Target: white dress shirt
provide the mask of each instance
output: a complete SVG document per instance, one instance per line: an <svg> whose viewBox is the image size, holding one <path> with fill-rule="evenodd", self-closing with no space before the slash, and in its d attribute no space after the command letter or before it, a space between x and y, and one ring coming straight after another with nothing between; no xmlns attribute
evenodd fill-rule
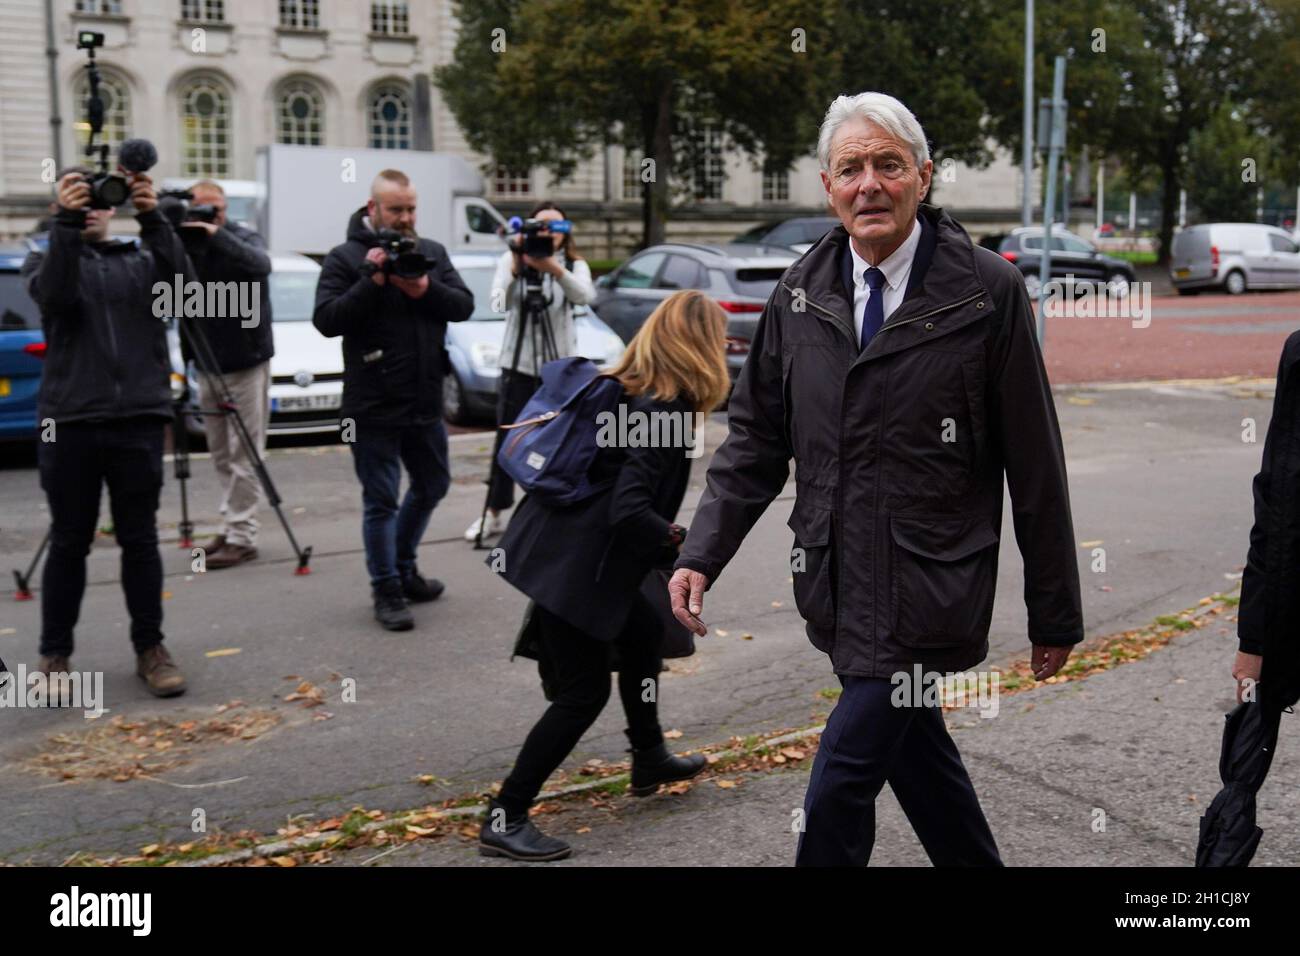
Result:
<svg viewBox="0 0 1300 956"><path fill-rule="evenodd" d="M884 322L888 321L890 315L903 301L921 231L919 220L914 220L912 230L897 250L876 266L884 274L884 284L882 288ZM853 305L855 329L858 341L861 342L865 310L871 291L864 277L871 265L859 256L850 237L849 246L853 261Z"/></svg>

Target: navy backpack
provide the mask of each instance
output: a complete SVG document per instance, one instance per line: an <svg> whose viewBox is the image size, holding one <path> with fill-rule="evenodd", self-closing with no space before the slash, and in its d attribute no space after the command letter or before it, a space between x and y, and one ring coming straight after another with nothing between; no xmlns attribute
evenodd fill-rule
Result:
<svg viewBox="0 0 1300 956"><path fill-rule="evenodd" d="M587 358L569 357L547 362L541 368L542 385L528 401L513 424L500 426L507 431L497 457L498 464L525 492L554 505L572 504L593 496L612 483L612 479L593 486L587 474L598 452L597 438L600 425L596 418L602 411L615 412L623 387L617 379L600 375L598 367Z"/></svg>

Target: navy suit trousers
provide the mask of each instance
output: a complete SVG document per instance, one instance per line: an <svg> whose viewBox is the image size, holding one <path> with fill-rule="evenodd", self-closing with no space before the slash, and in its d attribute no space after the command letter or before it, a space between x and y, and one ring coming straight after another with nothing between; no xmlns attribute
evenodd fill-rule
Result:
<svg viewBox="0 0 1300 956"><path fill-rule="evenodd" d="M875 837L875 798L887 781L934 866L972 865L999 866L1003 864L970 780L937 706L896 706L890 701L896 686L884 678L840 676L843 691L825 726L805 799L803 828L798 845L796 866L866 866Z"/></svg>

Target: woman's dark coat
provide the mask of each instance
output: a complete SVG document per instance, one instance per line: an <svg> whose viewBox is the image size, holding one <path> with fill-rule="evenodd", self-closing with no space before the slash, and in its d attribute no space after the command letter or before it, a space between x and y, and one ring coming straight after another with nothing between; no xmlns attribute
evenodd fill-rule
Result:
<svg viewBox="0 0 1300 956"><path fill-rule="evenodd" d="M692 461L684 447L610 447L599 449L592 476L617 475L614 485L596 496L566 507L550 507L531 495L523 497L498 544L484 562L538 604L580 630L600 640L613 641L623 631L631 607L643 580L652 568L669 568L678 551L669 542L669 531L686 491ZM623 394L629 412L691 414L692 408L680 398L668 404Z"/></svg>
<svg viewBox="0 0 1300 956"><path fill-rule="evenodd" d="M790 267L767 302L729 406L729 433L710 464L705 491L676 566L698 570L714 583L763 511L782 489L795 459L797 497L789 523L795 534L792 562L795 598L812 644L830 655L836 674L888 678L917 664L941 672L967 669L986 657L996 581L1005 474L1009 482L1017 541L1024 559L1029 641L1037 645L1071 645L1083 639L1079 574L1059 427L1022 277L1012 263L972 243L965 231L938 207L919 206L922 229L904 301L862 351L854 327L846 230L838 225Z"/></svg>
<svg viewBox="0 0 1300 956"><path fill-rule="evenodd" d="M1287 338L1280 360L1272 415L1265 439L1261 469L1253 481L1254 519L1243 577L1238 620L1239 650L1264 656L1260 685L1261 693L1270 693L1279 706L1291 706L1300 696L1300 641L1296 632L1300 627L1300 331Z"/></svg>

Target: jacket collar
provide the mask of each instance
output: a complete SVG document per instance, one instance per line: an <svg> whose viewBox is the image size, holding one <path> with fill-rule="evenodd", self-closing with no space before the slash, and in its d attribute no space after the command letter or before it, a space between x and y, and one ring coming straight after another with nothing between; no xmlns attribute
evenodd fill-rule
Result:
<svg viewBox="0 0 1300 956"><path fill-rule="evenodd" d="M984 291L981 278L976 268L974 246L964 229L940 207L923 203L917 208L922 231L904 300L881 329L889 329L933 310L960 303ZM789 290L801 289L809 309L804 315L820 310L821 318L829 318L844 331L850 343L856 343L851 294L852 267L848 233L840 223L790 267L783 282ZM887 335L883 345L878 332L863 355L874 354L891 344Z"/></svg>

